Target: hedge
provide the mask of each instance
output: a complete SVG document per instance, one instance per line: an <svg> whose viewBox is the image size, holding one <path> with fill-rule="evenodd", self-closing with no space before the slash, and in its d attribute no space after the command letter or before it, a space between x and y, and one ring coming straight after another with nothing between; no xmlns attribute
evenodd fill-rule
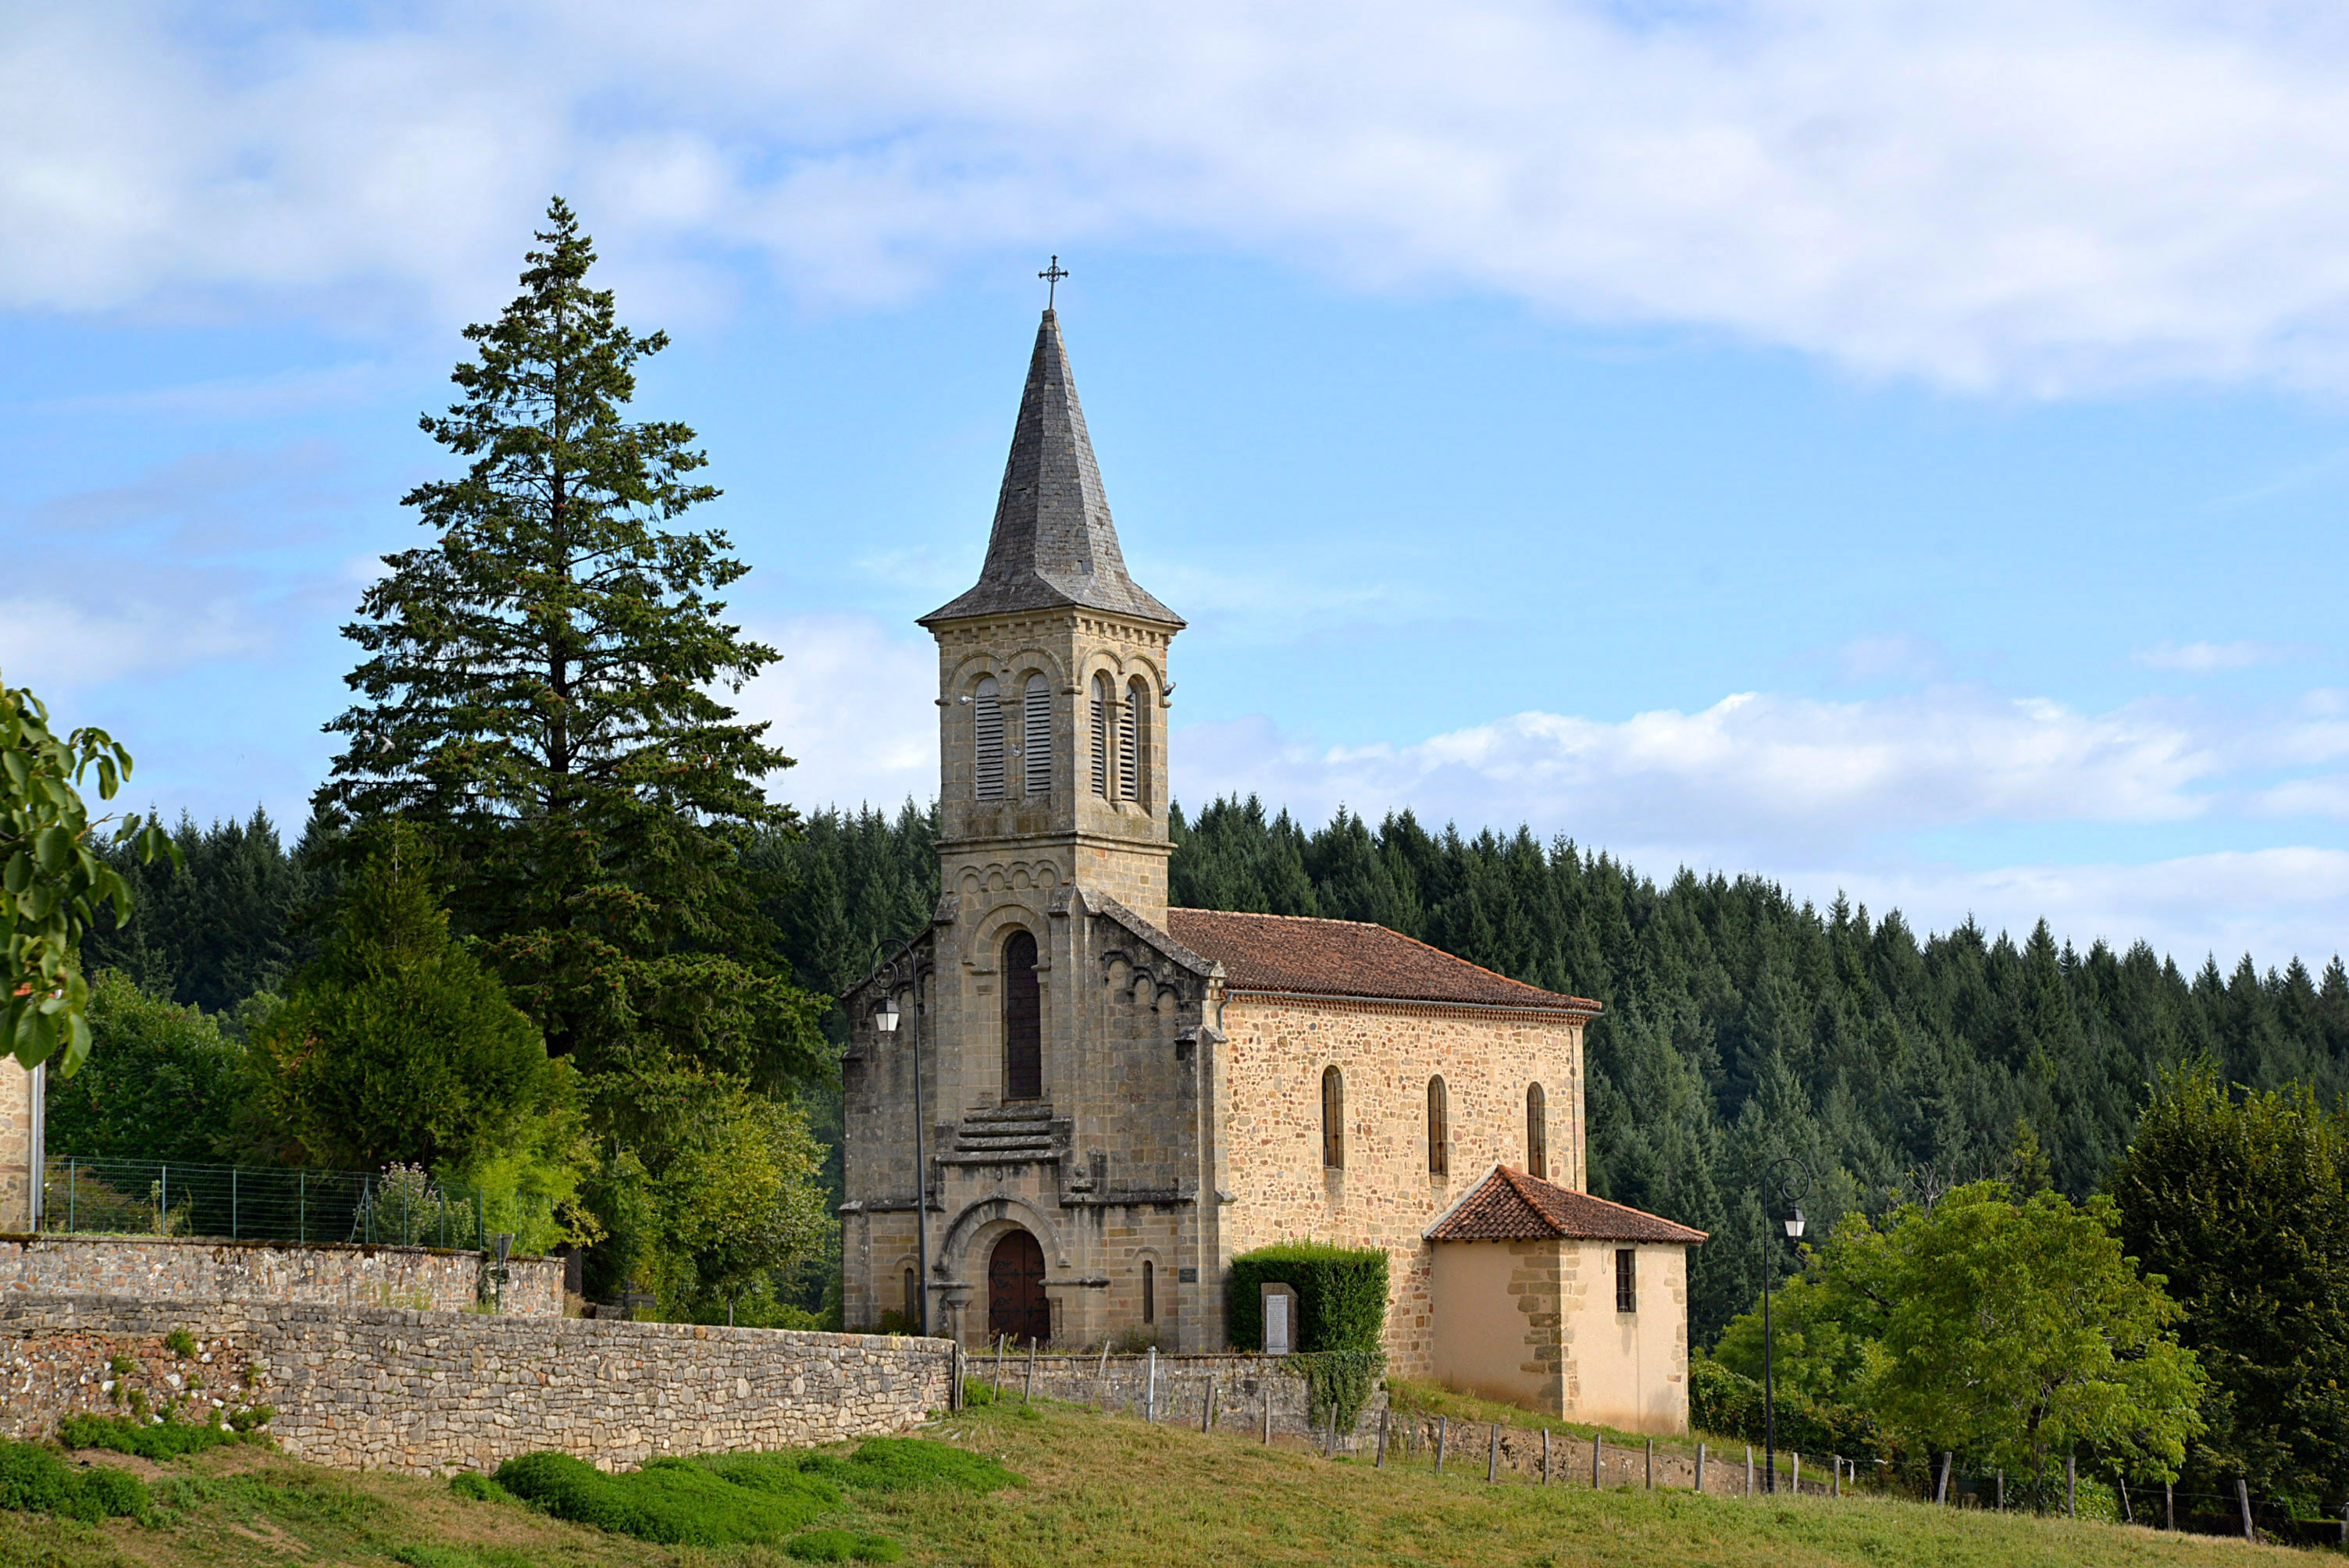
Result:
<svg viewBox="0 0 2349 1568"><path fill-rule="evenodd" d="M1350 1249L1311 1241L1276 1243L1235 1257L1231 1263L1227 1322L1230 1343L1235 1350L1262 1350L1261 1285L1285 1284L1297 1291L1298 1302L1295 1349L1305 1352L1351 1351L1375 1354L1381 1351L1389 1287L1389 1255L1382 1248Z"/></svg>
<svg viewBox="0 0 2349 1568"><path fill-rule="evenodd" d="M684 1458L655 1458L637 1471L608 1474L572 1456L541 1450L506 1460L493 1478L504 1490L562 1519L659 1543L709 1546L743 1542L776 1542L840 1504L838 1490L818 1478L795 1474L764 1476L756 1487L737 1483Z"/></svg>

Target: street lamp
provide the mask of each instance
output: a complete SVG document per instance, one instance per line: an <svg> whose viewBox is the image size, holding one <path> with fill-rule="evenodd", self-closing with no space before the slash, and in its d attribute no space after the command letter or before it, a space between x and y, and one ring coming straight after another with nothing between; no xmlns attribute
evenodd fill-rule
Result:
<svg viewBox="0 0 2349 1568"><path fill-rule="evenodd" d="M926 1167L924 1125L925 1115L917 1026L912 1039L915 1123L916 1246L916 1280L917 1331L926 1337L929 1332L929 1305L927 1279ZM902 1016L893 993L885 992L872 1014L875 1030L886 1040L893 1038Z"/></svg>
<svg viewBox="0 0 2349 1568"><path fill-rule="evenodd" d="M1785 1155L1771 1162L1763 1172L1762 1191L1765 1217L1784 1204L1783 1229L1790 1243L1800 1241L1806 1222L1798 1200L1808 1195L1812 1180L1807 1168L1797 1156ZM1775 1460L1775 1349L1771 1311L1771 1280L1775 1267L1765 1243L1764 1260L1765 1460L1765 1491L1775 1494L1776 1472ZM1799 1183L1781 1172L1789 1167L1799 1175Z"/></svg>

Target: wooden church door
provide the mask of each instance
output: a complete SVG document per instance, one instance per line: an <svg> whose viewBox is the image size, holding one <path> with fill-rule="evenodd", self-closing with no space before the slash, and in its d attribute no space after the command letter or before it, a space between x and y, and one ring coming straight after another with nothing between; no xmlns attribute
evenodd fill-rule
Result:
<svg viewBox="0 0 2349 1568"><path fill-rule="evenodd" d="M1008 1232L997 1243L989 1262L988 1336L1008 1336L1014 1343L1048 1341L1050 1336L1050 1305L1044 1290L1045 1264L1040 1246L1032 1235L1019 1229Z"/></svg>

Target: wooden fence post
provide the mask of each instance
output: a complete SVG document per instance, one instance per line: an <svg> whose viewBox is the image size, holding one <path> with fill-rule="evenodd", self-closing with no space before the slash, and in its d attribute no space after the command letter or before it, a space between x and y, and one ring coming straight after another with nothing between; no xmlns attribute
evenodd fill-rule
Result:
<svg viewBox="0 0 2349 1568"><path fill-rule="evenodd" d="M1796 1497L1800 1496L1800 1456L1798 1451L1792 1455L1792 1491Z"/></svg>
<svg viewBox="0 0 2349 1568"><path fill-rule="evenodd" d="M1144 1405L1144 1422L1155 1422L1155 1396L1157 1347L1154 1345L1149 1347L1147 1365L1147 1377Z"/></svg>
<svg viewBox="0 0 2349 1568"><path fill-rule="evenodd" d="M1216 1377L1211 1372L1206 1380L1206 1387L1203 1408L1201 1429L1203 1433L1212 1433L1216 1391Z"/></svg>
<svg viewBox="0 0 2349 1568"><path fill-rule="evenodd" d="M992 1373L993 1391L999 1396L1001 1386L1002 1368L1006 1345L1008 1344L1008 1335L999 1335L995 1355Z"/></svg>
<svg viewBox="0 0 2349 1568"><path fill-rule="evenodd" d="M1600 1489L1603 1483L1603 1434L1594 1431L1592 1483L1594 1490Z"/></svg>
<svg viewBox="0 0 2349 1568"><path fill-rule="evenodd" d="M1945 1449L1940 1469L1935 1501L1938 1505L1946 1504L1949 1492L1952 1454Z"/></svg>
<svg viewBox="0 0 2349 1568"><path fill-rule="evenodd" d="M1745 1496L1750 1499L1754 1494L1755 1477L1754 1455L1752 1447L1749 1443L1745 1448Z"/></svg>
<svg viewBox="0 0 2349 1568"><path fill-rule="evenodd" d="M1651 1491L1654 1486L1654 1462L1655 1455L1654 1439L1651 1438L1647 1439L1646 1449L1645 1470L1645 1488Z"/></svg>
<svg viewBox="0 0 2349 1568"><path fill-rule="evenodd" d="M1030 1337L1025 1387L1023 1393L1023 1403L1031 1403L1037 1366L1038 1341Z"/></svg>
<svg viewBox="0 0 2349 1568"><path fill-rule="evenodd" d="M1374 1468L1382 1468L1387 1449L1391 1409L1381 1408Z"/></svg>
<svg viewBox="0 0 2349 1568"><path fill-rule="evenodd" d="M1438 1416L1434 1463L1435 1473L1442 1474L1445 1456L1448 1430L1448 1416Z"/></svg>
<svg viewBox="0 0 2349 1568"><path fill-rule="evenodd" d="M2247 1542L2256 1543L2257 1537L2248 1490L2247 1479L2238 1478L2238 1491L2245 1539Z"/></svg>
<svg viewBox="0 0 2349 1568"><path fill-rule="evenodd" d="M2133 1509L2127 1486L2125 1475L2116 1472L2116 1479L2123 1511L2123 1522L2134 1524Z"/></svg>
<svg viewBox="0 0 2349 1568"><path fill-rule="evenodd" d="M1841 1481L1843 1478L1843 1461L1840 1455L1832 1455L1831 1460L1833 1467L1833 1479L1830 1496L1839 1498L1841 1494Z"/></svg>
<svg viewBox="0 0 2349 1568"><path fill-rule="evenodd" d="M2066 1456L2066 1510L2067 1517L2076 1518L2076 1456Z"/></svg>
<svg viewBox="0 0 2349 1568"><path fill-rule="evenodd" d="M1263 1412L1262 1440L1266 1447L1271 1444L1273 1433L1272 1391L1270 1379L1268 1376L1265 1382Z"/></svg>
<svg viewBox="0 0 2349 1568"><path fill-rule="evenodd" d="M1706 1444L1701 1441L1698 1446L1694 1470L1694 1491L1700 1494L1703 1493L1707 1449Z"/></svg>
<svg viewBox="0 0 2349 1568"><path fill-rule="evenodd" d="M1500 1424L1496 1422L1491 1424L1488 1449L1488 1484L1496 1482L1500 1433Z"/></svg>
<svg viewBox="0 0 2349 1568"><path fill-rule="evenodd" d="M1552 1435L1550 1429L1545 1427L1542 1433L1541 1482L1545 1487L1551 1483L1551 1466Z"/></svg>

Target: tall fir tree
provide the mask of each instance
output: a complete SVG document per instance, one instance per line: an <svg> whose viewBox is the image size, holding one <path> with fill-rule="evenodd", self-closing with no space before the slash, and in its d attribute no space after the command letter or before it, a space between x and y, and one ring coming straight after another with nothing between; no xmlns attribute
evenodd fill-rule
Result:
<svg viewBox="0 0 2349 1568"><path fill-rule="evenodd" d="M434 542L391 556L347 634L368 656L347 679L362 699L328 727L347 742L316 805L351 824L362 850L371 825L396 816L430 828L440 851L457 928L479 939L516 1001L584 1075L604 1128L634 1143L690 1136L698 1083L715 1093L819 1079L829 1070L819 1001L796 986L763 897L778 890L743 854L760 834L790 833L796 820L761 784L792 760L721 699L780 656L726 621L720 593L747 572L722 532L672 526L719 491L692 478L707 460L683 423L629 419L637 365L667 344L617 325L613 294L588 286L594 245L558 198L511 304L496 322L465 330L479 356L452 373L462 397L423 430L469 465L460 477L421 483L406 498Z"/></svg>

